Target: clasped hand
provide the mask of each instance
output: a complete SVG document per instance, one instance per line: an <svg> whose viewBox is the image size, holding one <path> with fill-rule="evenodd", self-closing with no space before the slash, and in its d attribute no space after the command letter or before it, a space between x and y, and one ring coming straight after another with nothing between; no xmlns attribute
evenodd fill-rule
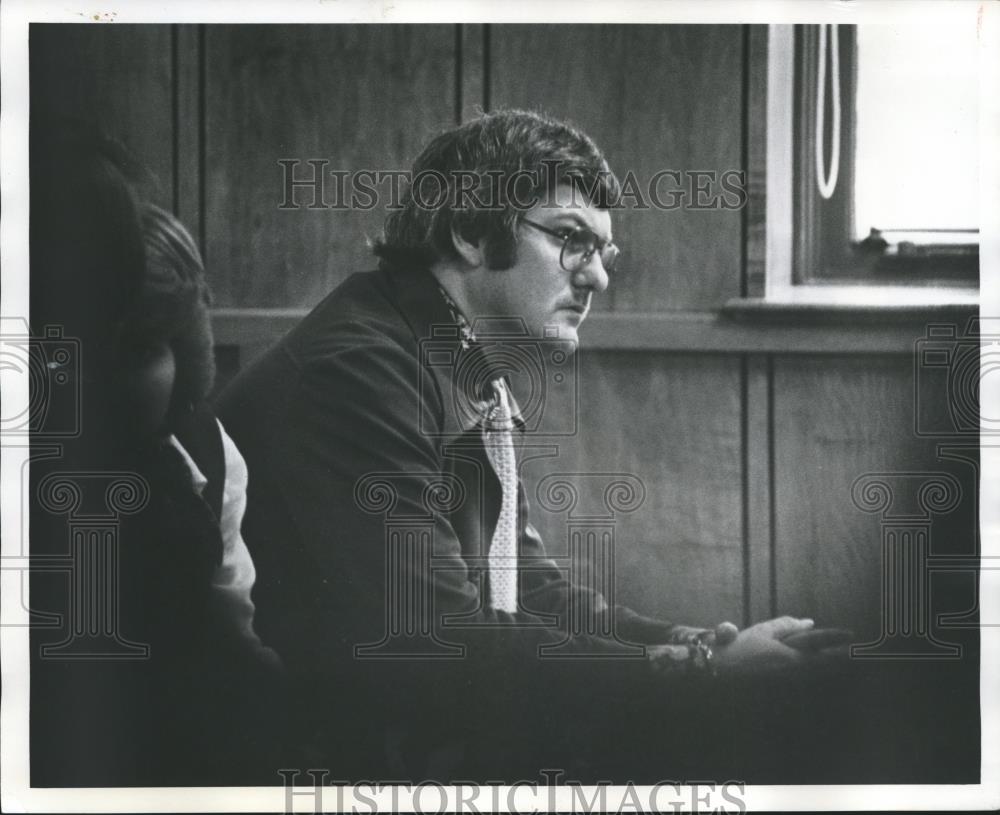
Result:
<svg viewBox="0 0 1000 815"><path fill-rule="evenodd" d="M731 623L726 622L715 627L712 664L718 675L755 675L783 673L821 661L826 662L845 658L851 633L842 629L828 628L816 628L813 620L784 616L758 623L740 631ZM655 671L673 669L685 656L685 646L671 645L656 645L646 649Z"/></svg>

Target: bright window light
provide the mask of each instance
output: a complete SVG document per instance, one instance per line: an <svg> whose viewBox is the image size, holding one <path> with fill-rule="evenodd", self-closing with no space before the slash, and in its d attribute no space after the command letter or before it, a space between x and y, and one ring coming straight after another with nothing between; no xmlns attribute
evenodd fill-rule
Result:
<svg viewBox="0 0 1000 815"><path fill-rule="evenodd" d="M978 123L977 38L975 24L964 26L919 25L893 26L866 25L857 27L857 120L855 210L855 238L864 239L872 228L887 231L975 230L978 226ZM969 243L978 242L974 232L951 238ZM942 235L924 237L927 242L941 243ZM909 239L922 242L916 233Z"/></svg>

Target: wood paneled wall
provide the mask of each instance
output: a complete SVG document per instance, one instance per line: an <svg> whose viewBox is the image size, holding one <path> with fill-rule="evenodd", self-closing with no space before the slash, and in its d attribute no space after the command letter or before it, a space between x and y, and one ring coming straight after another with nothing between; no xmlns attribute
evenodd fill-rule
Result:
<svg viewBox="0 0 1000 815"><path fill-rule="evenodd" d="M311 306L352 272L373 266L365 240L378 234L385 214L383 209L278 209L284 197L282 159L299 159L298 176L311 177L310 159L328 160L325 170L406 170L428 136L456 121L456 38L453 26L247 26L207 27L204 39L206 258L213 271L213 286L219 306L254 307ZM312 202L312 191L299 190L299 201ZM332 177L329 198L334 198Z"/></svg>
<svg viewBox="0 0 1000 815"><path fill-rule="evenodd" d="M492 106L537 108L580 125L604 149L615 172L622 178L632 172L644 195L652 178L661 170L721 172L742 169L742 29L738 26L667 26L627 25L535 26L492 26L489 94ZM608 289L606 308L627 311L708 310L739 294L741 247L741 217L739 211L684 208L666 212L658 209L628 210L613 223L618 242L624 247L622 280ZM660 185L660 197L668 199L669 182Z"/></svg>
<svg viewBox="0 0 1000 815"><path fill-rule="evenodd" d="M943 395L915 387L913 360L903 355L844 357L800 356L775 358L773 386L775 497L778 511L773 531L777 601L783 612L813 615L829 623L851 627L869 641L879 635L882 570L882 524L910 517L918 520L923 513L917 494L925 478L938 471L954 476L962 493L958 505L942 514L930 513L930 551L934 556L975 553L975 484L976 446L950 449L938 439L916 436L915 417L922 401L941 405ZM885 479L895 493L887 513L866 513L852 501L852 484L861 474L891 472L899 475ZM937 611L962 611L962 603L971 601L970 585L950 585L945 575L930 573L930 587Z"/></svg>
<svg viewBox="0 0 1000 815"><path fill-rule="evenodd" d="M560 450L557 458L534 461L525 478L534 522L551 550L566 550L567 514L547 511L537 500L536 484L547 473L623 473L639 478L645 489L645 502L636 512L615 515L616 561L620 598L642 612L674 619L743 619L742 439L740 393L741 366L738 356L616 352L581 352L579 370L580 395L578 433L572 438L554 440ZM600 500L592 500L589 509L595 515L607 510Z"/></svg>
<svg viewBox="0 0 1000 815"><path fill-rule="evenodd" d="M159 200L174 207L202 242L217 305L230 308L224 325L256 325L244 310L309 308L349 273L372 266L364 239L378 233L381 211L284 209L280 159L327 159L329 169L405 169L428 136L476 110L500 105L539 108L579 123L607 152L616 170L646 181L658 170L744 170L748 131L746 94L746 46L754 36L740 26L204 26L32 26L32 112L93 114L134 149L160 179ZM801 354L803 329L776 327L762 346L759 333L711 316L741 292L747 270L744 214L736 210L631 211L616 217L615 233L627 250L623 271L598 307L608 312L603 336L625 337L624 348L591 348L580 355L581 424L577 436L559 440L558 457L533 461L525 471L529 496L548 471L633 473L647 488L643 507L616 520L619 599L647 612L692 622L758 620L776 612L804 614L870 634L879 628L881 545L879 518L854 508L849 488L865 472L951 470L964 480L966 498L951 519L950 545L974 547L974 491L970 464L939 457L936 443L914 435L914 369L910 352L866 354L865 326L842 326L822 353ZM566 519L535 502L535 521L555 551L565 551ZM244 351L271 341L246 328L229 331ZM648 313L671 317L670 340ZM223 347L221 359L235 363L237 349ZM941 403L943 392L921 397Z"/></svg>
<svg viewBox="0 0 1000 815"><path fill-rule="evenodd" d="M174 207L176 154L175 67L172 50L172 25L73 25L31 24L29 31L30 112L32 126L57 127L63 119L96 120L110 134L123 140L154 176L146 190L161 206Z"/></svg>

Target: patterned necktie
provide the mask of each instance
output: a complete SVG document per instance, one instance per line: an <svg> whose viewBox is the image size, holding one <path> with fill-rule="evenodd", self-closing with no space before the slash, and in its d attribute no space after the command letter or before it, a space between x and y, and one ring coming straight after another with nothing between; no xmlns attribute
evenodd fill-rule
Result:
<svg viewBox="0 0 1000 815"><path fill-rule="evenodd" d="M517 468L512 435L513 423L509 398L503 380L497 379L491 383L495 393L496 403L491 409L484 426L484 442L487 455L501 484L502 490L502 505L490 546L488 561L491 592L491 606L495 609L511 613L517 613Z"/></svg>
<svg viewBox="0 0 1000 815"><path fill-rule="evenodd" d="M518 497L517 468L512 436L513 420L509 397L503 378L490 381L493 392L492 404L487 408L483 430L484 448L502 487L502 505L492 539L488 557L490 588L490 604L492 608L511 613L517 613L517 501ZM462 350L469 351L476 347L476 339L471 326L446 290L439 286L439 291L458 329Z"/></svg>

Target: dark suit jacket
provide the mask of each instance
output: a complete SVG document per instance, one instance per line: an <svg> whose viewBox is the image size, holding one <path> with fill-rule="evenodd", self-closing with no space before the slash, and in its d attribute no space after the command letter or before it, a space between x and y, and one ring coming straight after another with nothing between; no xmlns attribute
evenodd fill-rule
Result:
<svg viewBox="0 0 1000 815"><path fill-rule="evenodd" d="M433 276L424 269L356 273L335 290L271 351L241 374L222 395L217 412L247 460L250 475L244 536L257 567L256 626L264 642L277 650L294 677L303 708L296 742L316 744L329 761L346 761L331 744L330 728L355 740L362 731L375 734L366 762L377 762L386 749L384 734L404 722L428 745L436 728L445 744L459 732L483 735L487 712L509 722L512 710L536 723L553 709L552 701L572 698L566 682L572 682L582 705L626 692L622 683L646 674L643 658L613 638L588 637L588 654L623 658L575 661L539 659L539 646L565 640L569 602L602 604L604 600L571 585L565 572L547 558L542 542L530 523L523 489L519 496L520 612L513 615L489 609L486 556L501 504L501 487L488 461L461 376L454 374L465 363L453 321ZM672 626L618 608L617 628L623 638L646 643L666 641Z"/></svg>
<svg viewBox="0 0 1000 815"><path fill-rule="evenodd" d="M179 456L165 456L152 444L116 449L94 430L68 443L62 457L45 457L44 451L31 468L31 551L35 568L31 575L32 609L62 617L59 627L39 626L32 631L31 702L31 776L36 786L130 786L246 784L258 780L270 763L271 741L262 712L276 709L280 698L261 708L261 695L277 696L278 682L245 643L233 636L233 624L224 618L211 585L223 555L219 524L226 474L222 436L213 413L204 408L180 416L172 429L208 480L200 499L192 489L190 472ZM88 629L66 573L72 526L86 519L112 518L112 533L99 544L113 552L116 582L87 585L89 572L80 572L84 599L113 610L113 634L133 646L146 645L149 655L139 660L134 650L124 659L69 659L64 642L76 628ZM145 484L131 513L120 506L130 502L124 489L112 501L111 475L123 475ZM75 485L77 507L55 499L59 488L51 485ZM91 559L109 557L93 538L87 543ZM84 637L69 639L78 653L96 647ZM107 640L98 644L98 654L118 653ZM42 647L64 646L54 659L42 654Z"/></svg>

